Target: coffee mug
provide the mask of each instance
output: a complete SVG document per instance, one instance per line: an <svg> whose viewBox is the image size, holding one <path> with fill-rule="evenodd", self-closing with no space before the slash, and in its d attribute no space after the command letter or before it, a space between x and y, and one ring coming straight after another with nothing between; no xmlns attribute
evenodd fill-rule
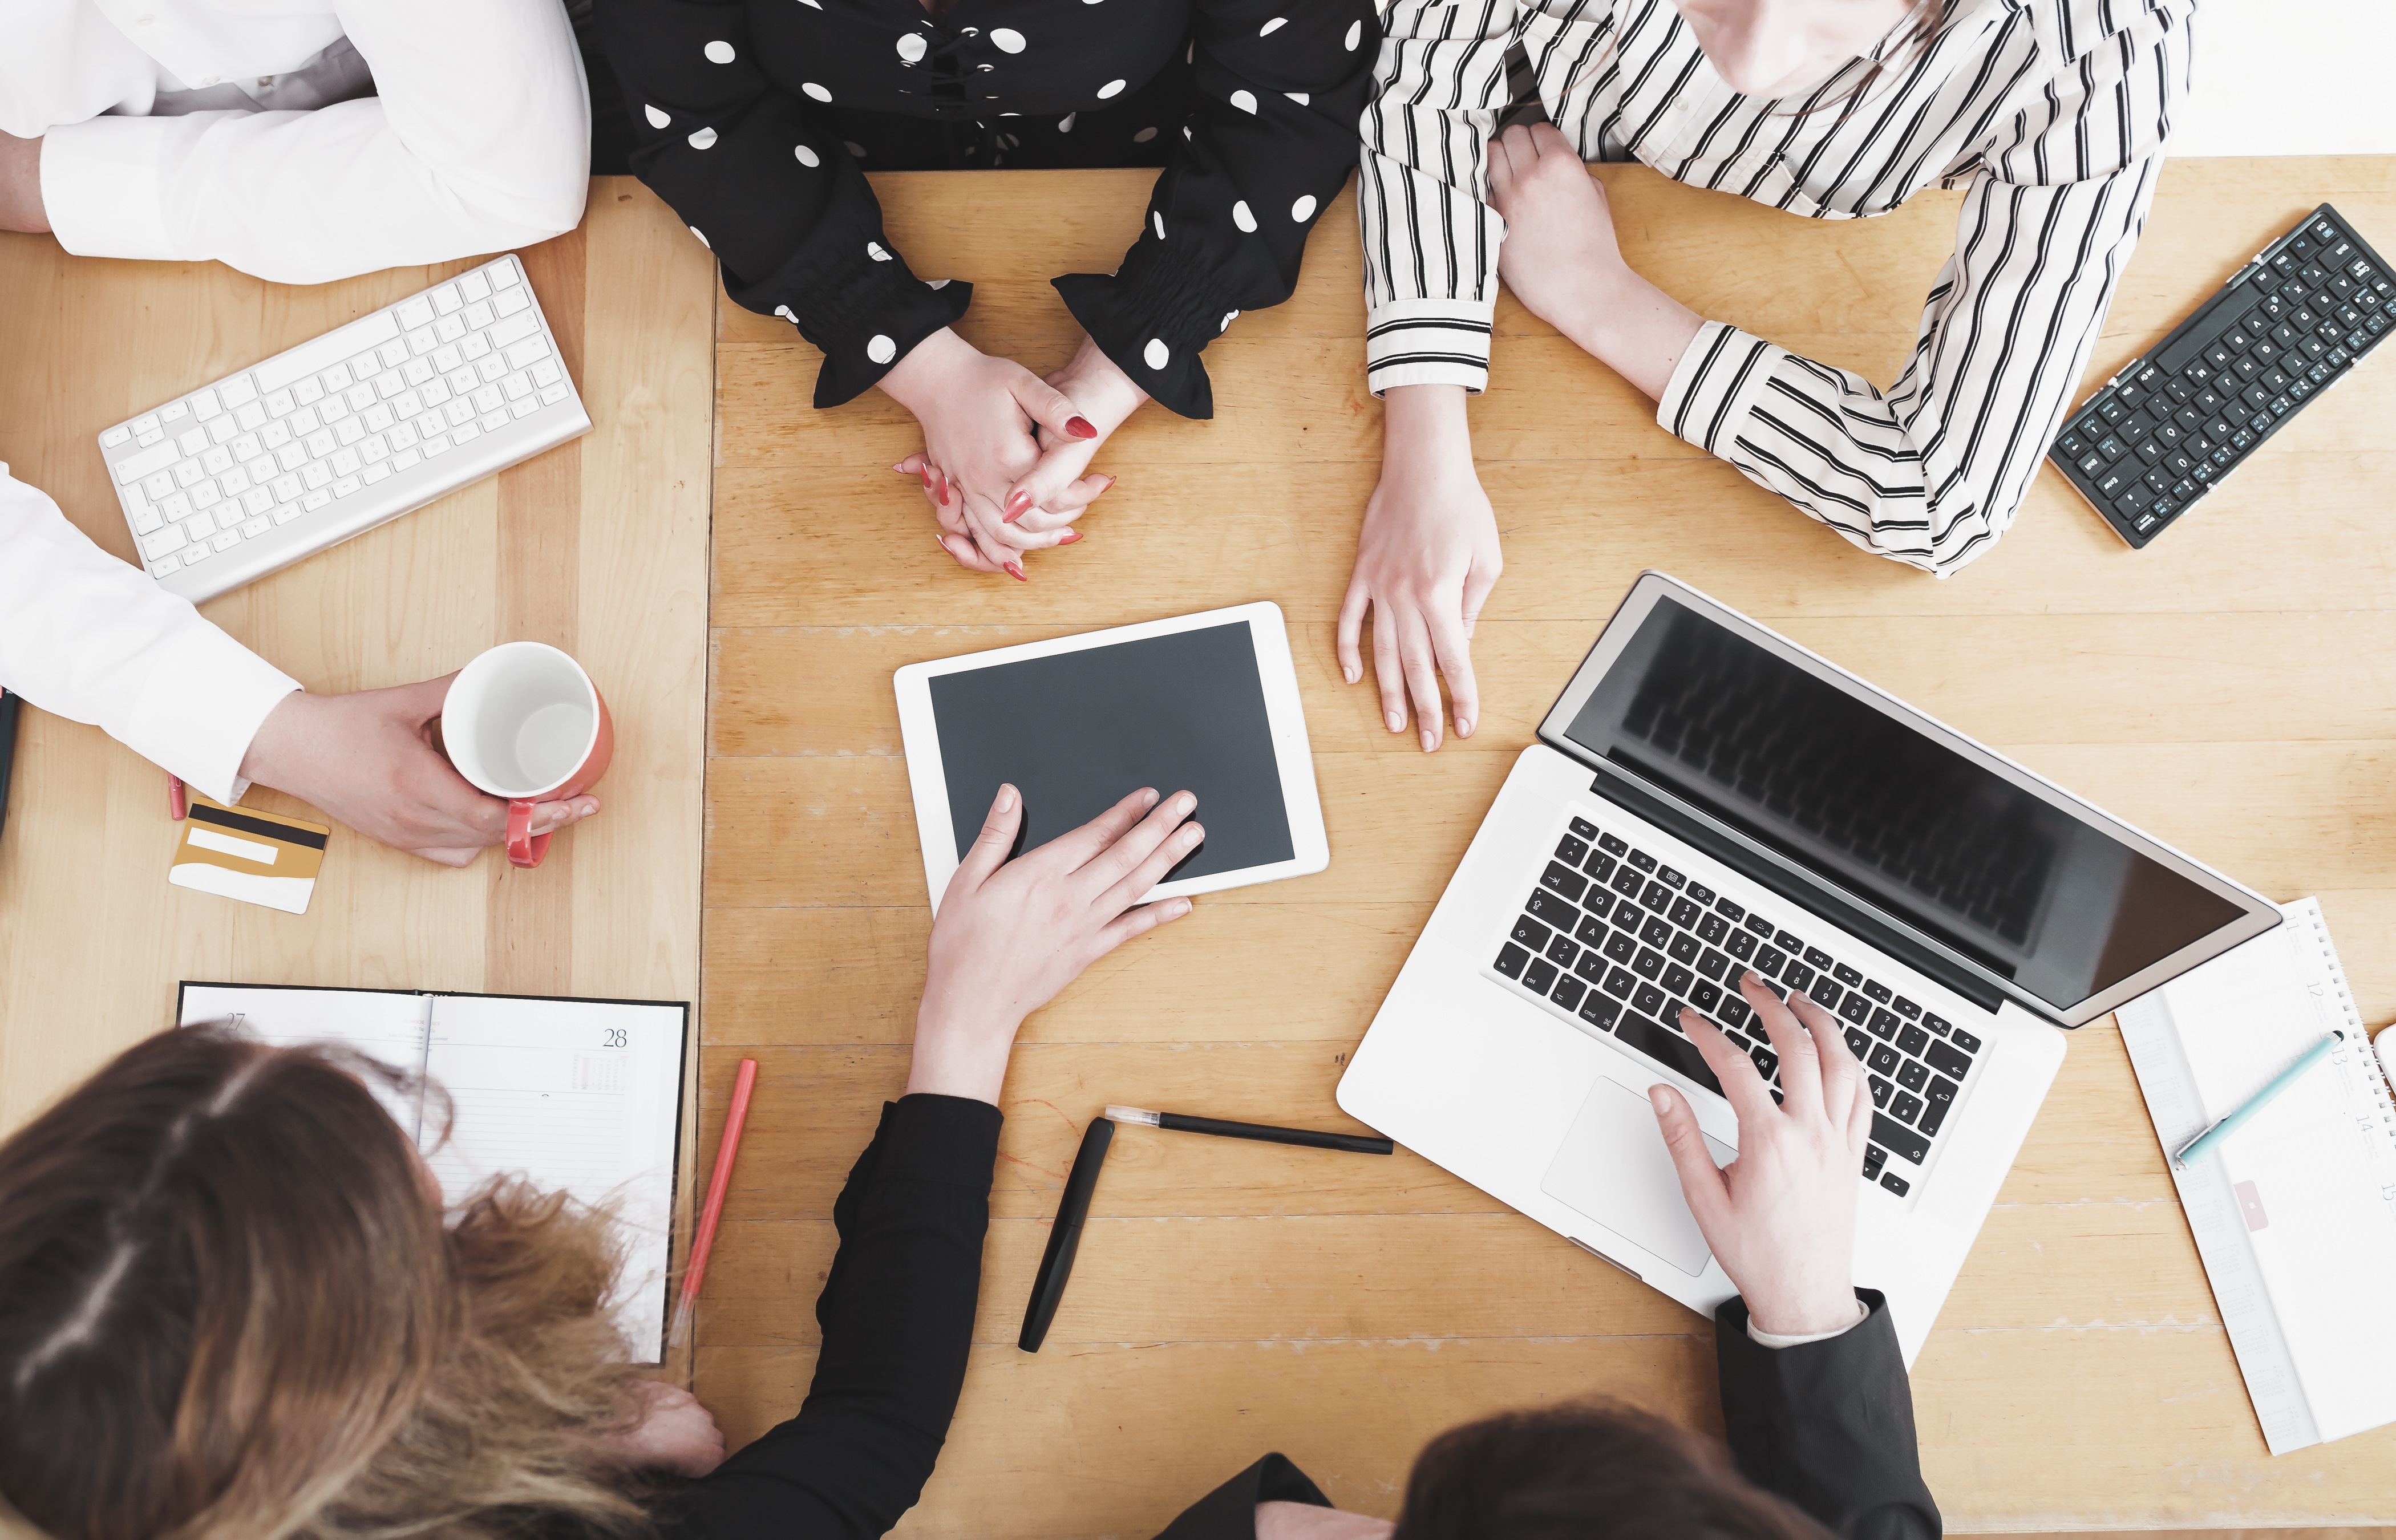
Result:
<svg viewBox="0 0 2396 1540"><path fill-rule="evenodd" d="M586 672L570 656L543 643L515 642L496 646L476 657L458 674L446 695L440 735L448 758L463 777L481 790L509 802L506 845L509 861L521 868L538 867L545 856L552 834L532 835L528 827L537 803L572 798L590 789L604 775L612 754L614 733L606 705Z"/></svg>

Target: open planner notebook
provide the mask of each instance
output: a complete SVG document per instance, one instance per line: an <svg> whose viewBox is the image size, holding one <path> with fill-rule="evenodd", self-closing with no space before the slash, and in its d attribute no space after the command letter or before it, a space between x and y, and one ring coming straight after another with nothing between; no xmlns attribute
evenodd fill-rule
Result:
<svg viewBox="0 0 2396 1540"><path fill-rule="evenodd" d="M2192 1166L2170 1169L2270 1451L2278 1455L2396 1421L2396 1315L2371 1305L2396 1277L2396 1100L2365 1033L2316 900L2281 906L2286 922L2121 1008L2116 1017L2164 1150L2173 1151L2239 1106L2333 1029L2346 1035L2333 1054Z"/></svg>
<svg viewBox="0 0 2396 1540"><path fill-rule="evenodd" d="M633 1360L659 1362L662 1355L688 1008L679 1003L194 983L181 985L178 1025L190 1026L237 1017L242 1029L273 1045L336 1042L435 1083L448 1094L454 1113L445 1139L437 1110L383 1095L384 1105L417 1142L453 1205L495 1175L521 1174L544 1189L563 1188L586 1202L612 1204L619 1220L625 1262L614 1311Z"/></svg>

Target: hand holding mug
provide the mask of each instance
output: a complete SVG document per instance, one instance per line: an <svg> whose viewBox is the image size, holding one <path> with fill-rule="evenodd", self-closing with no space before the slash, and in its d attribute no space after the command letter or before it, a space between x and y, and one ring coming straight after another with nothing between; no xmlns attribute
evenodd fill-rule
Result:
<svg viewBox="0 0 2396 1540"><path fill-rule="evenodd" d="M440 718L442 743L450 762L466 780L506 803L504 841L511 863L523 868L538 867L545 856L552 835L534 827L546 804L577 799L603 777L612 755L614 730L606 703L588 675L571 657L541 643L519 642L498 645L478 656L453 678Z"/></svg>

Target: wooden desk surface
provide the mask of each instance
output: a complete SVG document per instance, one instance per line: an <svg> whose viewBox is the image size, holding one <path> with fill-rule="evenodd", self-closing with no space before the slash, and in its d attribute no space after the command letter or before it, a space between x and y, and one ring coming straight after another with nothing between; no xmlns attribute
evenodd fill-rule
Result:
<svg viewBox="0 0 2396 1540"><path fill-rule="evenodd" d="M28 710L0 856L0 1131L7 1131L129 1042L170 1024L182 979L697 1000L713 266L665 207L628 178L594 182L583 228L521 255L596 427L591 434L204 606L207 617L315 691L354 690L440 676L501 640L544 640L579 657L607 697L619 734L599 817L558 838L540 870L518 872L495 850L463 871L438 867L336 829L308 914L296 917L171 886L165 876L180 828L167 820L166 775L91 727ZM73 259L47 238L0 233L0 457L106 548L130 560L133 547L93 439L100 429L473 265L399 269L315 288L267 285L220 266ZM253 804L307 815L296 800L257 789Z"/></svg>
<svg viewBox="0 0 2396 1540"><path fill-rule="evenodd" d="M2375 359L2150 551L2131 553L2049 472L2003 543L1948 582L1864 556L1653 425L1649 404L1507 299L1498 308L1495 385L1472 414L1509 564L1478 631L1483 729L1431 758L1381 728L1373 694L1338 680L1332 627L1378 458L1380 408L1364 391L1356 230L1346 202L1320 224L1296 299L1242 320L1206 353L1221 414L1208 424L1144 412L1098 462L1121 476L1074 550L1036 558L1029 588L961 574L927 541L928 510L887 467L913 445L909 420L880 396L812 414L816 355L780 325L721 305L706 943L708 1142L741 1054L764 1071L702 1322L697 1387L739 1441L792 1411L813 1370L812 1299L834 1248L830 1202L903 1071L927 914L889 677L903 662L1249 600L1276 599L1290 617L1335 858L1320 876L1204 898L1191 918L1109 959L1028 1025L1011 1074L976 1353L942 1465L904 1533L1140 1535L1264 1450L1286 1451L1344 1505L1388 1514L1413 1454L1437 1429L1499 1407L1604 1390L1716 1428L1710 1326L1416 1157L1352 1158L1126 1131L1118 1136L1064 1308L1036 1358L1013 1341L1078 1131L1108 1100L1338 1127L1333 1085L1514 755L1635 574L1655 565L1685 578L2278 898L2321 895L2368 1019L2396 1016L2396 857L2389 814L2396 705L2389 644L2396 360ZM1927 1475L1954 1531L2396 1521L2396 1429L2269 1458L2111 1023L2083 1029L1916 1372ZM1956 195L1930 193L1884 220L1817 225L1621 166L1604 170L1632 260L1698 310L1887 381L1911 342L1922 297L1951 248ZM1048 275L1111 269L1141 217L1145 172L875 178L914 270L978 282L967 335L1043 369L1063 361L1073 338ZM2396 251L2396 163L2356 160L2175 164L2109 320L2089 384L2136 354L2265 243L2325 197Z"/></svg>

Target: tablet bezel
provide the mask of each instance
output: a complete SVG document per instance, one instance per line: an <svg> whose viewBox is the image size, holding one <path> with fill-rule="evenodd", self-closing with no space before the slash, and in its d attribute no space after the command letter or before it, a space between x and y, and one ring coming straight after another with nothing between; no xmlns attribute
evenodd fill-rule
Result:
<svg viewBox="0 0 2396 1540"><path fill-rule="evenodd" d="M1276 603L1265 601L907 665L893 674L903 744L928 895L934 913L959 862L929 683L932 678L1241 622L1247 624L1258 671L1294 852L1286 860L1157 884L1140 902L1219 891L1319 872L1328 865L1327 840L1296 672L1283 614ZM1195 814L1202 825L1206 812L1203 804Z"/></svg>

